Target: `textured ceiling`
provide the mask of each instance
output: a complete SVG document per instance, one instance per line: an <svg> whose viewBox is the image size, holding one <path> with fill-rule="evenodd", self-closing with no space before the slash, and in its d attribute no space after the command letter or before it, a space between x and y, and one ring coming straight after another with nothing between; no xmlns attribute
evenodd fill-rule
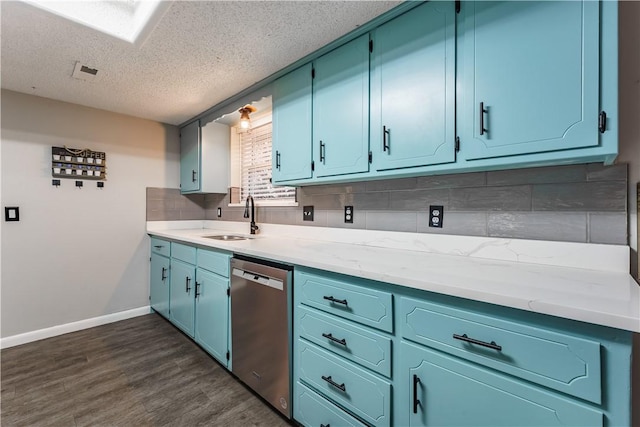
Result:
<svg viewBox="0 0 640 427"><path fill-rule="evenodd" d="M1 80L2 88L173 124L180 124L345 34L400 3L396 1L178 1L172 3L156 27L140 47L67 20L22 2L0 1L1 25ZM89 82L71 78L76 60L99 70L101 75L99 81Z"/></svg>

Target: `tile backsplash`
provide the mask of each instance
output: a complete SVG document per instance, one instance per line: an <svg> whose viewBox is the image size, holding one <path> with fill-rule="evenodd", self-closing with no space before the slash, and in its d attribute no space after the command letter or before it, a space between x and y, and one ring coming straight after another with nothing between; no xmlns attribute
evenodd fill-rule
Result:
<svg viewBox="0 0 640 427"><path fill-rule="evenodd" d="M600 164L588 164L420 177L302 187L297 190L298 207L260 207L256 208L257 222L283 224L429 233L613 244L627 244L627 164L604 167ZM178 220L195 219L245 221L242 207L229 207L229 195L210 194L182 196L178 189L147 188L147 220ZM429 228L428 214L429 205L442 205L444 209L443 228ZM302 206L314 205L314 222L302 221ZM344 224L344 205L354 205L354 220L352 224ZM217 207L222 208L222 218L217 218Z"/></svg>

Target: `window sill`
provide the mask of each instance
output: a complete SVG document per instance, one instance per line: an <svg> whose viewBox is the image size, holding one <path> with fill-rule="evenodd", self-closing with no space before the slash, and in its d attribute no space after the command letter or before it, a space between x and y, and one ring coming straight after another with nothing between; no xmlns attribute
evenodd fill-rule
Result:
<svg viewBox="0 0 640 427"><path fill-rule="evenodd" d="M299 203L295 201L255 201L254 203L256 207L298 207ZM229 203L227 207L245 207L247 203L243 202L241 203Z"/></svg>

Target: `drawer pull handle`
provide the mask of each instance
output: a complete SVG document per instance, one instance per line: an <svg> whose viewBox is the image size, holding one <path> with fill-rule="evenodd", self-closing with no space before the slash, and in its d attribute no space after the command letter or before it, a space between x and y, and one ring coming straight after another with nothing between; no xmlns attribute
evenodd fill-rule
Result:
<svg viewBox="0 0 640 427"><path fill-rule="evenodd" d="M480 115L480 135L484 135L485 131L487 134L489 130L484 127L484 117L485 113L488 113L488 110L484 108L484 102L480 102L480 109L479 107Z"/></svg>
<svg viewBox="0 0 640 427"><path fill-rule="evenodd" d="M334 337L333 337L331 333L327 334L326 333L322 333L322 336L332 341L342 345L345 346L347 345L346 339L338 339Z"/></svg>
<svg viewBox="0 0 640 427"><path fill-rule="evenodd" d="M196 281L195 282L195 298L197 298L200 296L199 287L200 289L201 284Z"/></svg>
<svg viewBox="0 0 640 427"><path fill-rule="evenodd" d="M419 399L417 398L418 388L418 384L421 382L418 376L414 374L413 377L413 414L417 414L418 407L421 403Z"/></svg>
<svg viewBox="0 0 640 427"><path fill-rule="evenodd" d="M187 280L185 280L186 286L186 293L188 294L190 292L191 288L189 285L191 280L191 278L189 277L184 278Z"/></svg>
<svg viewBox="0 0 640 427"><path fill-rule="evenodd" d="M347 300L345 299L341 300L337 299L332 296L324 296L323 299L327 300L333 303L341 304L346 306L347 304Z"/></svg>
<svg viewBox="0 0 640 427"><path fill-rule="evenodd" d="M197 174L196 170L192 170L192 182L196 182L197 178L196 180L196 172Z"/></svg>
<svg viewBox="0 0 640 427"><path fill-rule="evenodd" d="M334 381L333 381L331 376L321 376L322 379L327 382L334 387L344 392L346 392L346 388L344 383L340 384L339 384Z"/></svg>
<svg viewBox="0 0 640 427"><path fill-rule="evenodd" d="M156 249L160 249L164 247L163 245L156 245L154 246Z"/></svg>
<svg viewBox="0 0 640 427"><path fill-rule="evenodd" d="M326 144L321 141L323 140L320 140L320 162L324 163L326 159Z"/></svg>
<svg viewBox="0 0 640 427"><path fill-rule="evenodd" d="M321 427L330 427L330 424L326 424L326 425L321 423L320 426Z"/></svg>
<svg viewBox="0 0 640 427"><path fill-rule="evenodd" d="M165 281L167 277L166 274L167 269L164 267L162 267L161 280L164 281Z"/></svg>
<svg viewBox="0 0 640 427"><path fill-rule="evenodd" d="M390 143L387 142L390 138L390 129L389 129L385 126L383 126L383 152L387 152L387 150L389 155L390 153Z"/></svg>
<svg viewBox="0 0 640 427"><path fill-rule="evenodd" d="M470 338L465 334L461 335L453 334L453 338L473 344L493 349L501 352L502 348L499 344L498 346L494 340L489 343L471 338Z"/></svg>

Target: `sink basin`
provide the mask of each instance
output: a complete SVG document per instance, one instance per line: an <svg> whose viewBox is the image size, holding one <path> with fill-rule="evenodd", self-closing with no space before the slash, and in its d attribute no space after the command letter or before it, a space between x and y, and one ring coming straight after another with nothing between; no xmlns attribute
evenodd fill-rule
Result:
<svg viewBox="0 0 640 427"><path fill-rule="evenodd" d="M249 238L241 235L212 235L210 236L203 236L201 237L217 240L230 241L245 240Z"/></svg>

